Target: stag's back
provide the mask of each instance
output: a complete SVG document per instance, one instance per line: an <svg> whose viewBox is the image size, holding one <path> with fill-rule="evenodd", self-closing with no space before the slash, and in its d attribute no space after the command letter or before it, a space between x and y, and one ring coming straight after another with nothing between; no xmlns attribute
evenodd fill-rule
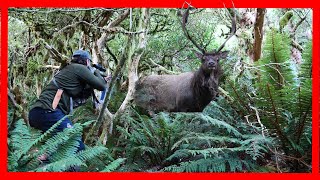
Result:
<svg viewBox="0 0 320 180"><path fill-rule="evenodd" d="M153 75L147 76L138 81L136 88L136 91L134 96L134 100L137 105L145 109L153 111L179 111L177 102L181 96L192 96L192 91L191 84L194 73L192 72L187 72L177 75Z"/></svg>
<svg viewBox="0 0 320 180"><path fill-rule="evenodd" d="M147 110L156 111L187 112L198 112L203 110L217 94L218 82L220 74L219 59L225 59L229 51L221 51L225 45L225 43L236 33L236 25L235 12L233 20L230 14L232 25L230 35L220 47L210 52L201 47L190 35L186 28L187 21L191 7L189 6L182 16L182 21L181 23L184 34L195 46L200 51L195 54L201 61L201 67L195 72L189 72L176 75L151 75L141 79L137 84L134 99L137 105Z"/></svg>

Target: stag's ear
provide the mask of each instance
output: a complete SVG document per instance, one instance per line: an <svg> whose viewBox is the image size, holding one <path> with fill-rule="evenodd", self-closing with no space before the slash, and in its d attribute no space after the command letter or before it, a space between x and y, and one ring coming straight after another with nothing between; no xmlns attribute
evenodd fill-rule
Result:
<svg viewBox="0 0 320 180"><path fill-rule="evenodd" d="M225 59L227 56L229 52L230 51L221 51L223 52L219 52L219 55L220 59Z"/></svg>
<svg viewBox="0 0 320 180"><path fill-rule="evenodd" d="M196 56L197 57L202 60L203 58L203 54L198 52L195 52Z"/></svg>

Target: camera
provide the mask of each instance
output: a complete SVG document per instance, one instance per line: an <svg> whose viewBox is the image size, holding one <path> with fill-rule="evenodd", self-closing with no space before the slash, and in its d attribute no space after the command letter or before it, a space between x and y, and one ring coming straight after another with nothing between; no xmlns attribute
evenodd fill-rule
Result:
<svg viewBox="0 0 320 180"><path fill-rule="evenodd" d="M92 66L102 72L106 72L106 70L102 65L98 64L93 64Z"/></svg>

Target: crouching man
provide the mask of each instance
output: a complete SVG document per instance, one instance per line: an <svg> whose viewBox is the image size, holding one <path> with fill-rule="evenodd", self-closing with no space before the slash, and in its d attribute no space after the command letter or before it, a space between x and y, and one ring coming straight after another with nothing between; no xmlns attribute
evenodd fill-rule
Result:
<svg viewBox="0 0 320 180"><path fill-rule="evenodd" d="M91 68L91 56L87 51L81 50L76 50L72 56L71 63L63 68L56 74L54 76L50 83L43 89L40 96L32 106L29 112L29 122L31 126L44 132L61 119L72 112L74 108L78 107L85 103L88 98L92 95L92 90L96 89L103 92L107 88L107 83L98 70L92 72ZM62 131L66 128L71 128L73 125L69 118L66 117L55 130L54 133ZM80 136L79 138L79 144L78 151L84 150L85 146Z"/></svg>

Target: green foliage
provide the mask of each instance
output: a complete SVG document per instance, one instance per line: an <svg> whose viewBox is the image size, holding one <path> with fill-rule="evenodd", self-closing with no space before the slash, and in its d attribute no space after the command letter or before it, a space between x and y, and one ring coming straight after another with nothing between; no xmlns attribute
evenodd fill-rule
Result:
<svg viewBox="0 0 320 180"><path fill-rule="evenodd" d="M73 122L84 123L89 122L96 118L95 108L94 110L93 105L92 98L90 98L84 105L80 106L74 110L73 115L74 116L70 117Z"/></svg>
<svg viewBox="0 0 320 180"><path fill-rule="evenodd" d="M212 103L205 113L177 113L173 114L159 113L155 117L151 118L137 114L123 117L126 120L128 128L117 127L122 134L120 141L124 143L126 155L128 162L123 169L134 171L162 171L185 172L220 172L253 171L258 170L258 165L256 162L264 158L266 153L269 152L267 146L272 144L271 139L264 137L260 134L251 135L253 127L256 130L260 128L254 126L250 126L240 121L232 121L231 123L229 118L230 114L224 112L225 110L216 103Z"/></svg>
<svg viewBox="0 0 320 180"><path fill-rule="evenodd" d="M169 166L165 168L164 167L164 171L179 172L224 172L228 169L228 172L234 172L245 171L249 169L253 169L254 165L248 159L244 160L235 155L235 156L228 157L208 158L201 159L193 161L186 162L182 162L179 166L175 165Z"/></svg>
<svg viewBox="0 0 320 180"><path fill-rule="evenodd" d="M312 41L309 41L306 45L305 50L302 56L303 60L301 67L300 74L299 76L302 81L305 80L307 81L308 80L312 77Z"/></svg>
<svg viewBox="0 0 320 180"><path fill-rule="evenodd" d="M263 57L258 61L258 65L262 66L261 71L261 84L267 85L267 83L278 90L287 84L293 82L293 76L292 71L290 67L290 41L291 41L287 35L278 33L273 29L268 32L266 36L266 41L264 45L263 53Z"/></svg>
<svg viewBox="0 0 320 180"><path fill-rule="evenodd" d="M150 117L129 108L121 117L116 129L107 143L108 149L102 146L88 147L82 152L76 152L78 144L77 139L86 131L85 127L96 117L90 101L84 106L77 108L71 118L75 123L74 129L68 129L55 135L52 128L43 134L25 125L22 120L17 121L17 112L9 105L8 118L8 127L12 122L16 122L14 129L10 129L8 143L8 163L9 171L65 171L79 165L82 171L104 172L117 171L205 172L227 172L276 171L303 172L310 171L311 157L311 135L312 43L305 33L311 30L312 14L310 9L268 9L264 27L263 56L256 64L252 64L249 54L253 42L252 35L253 25L244 28L239 22L237 35L227 42L225 49L230 51L228 61L221 61L224 72L220 85L224 89L217 102L213 102L201 113L160 113ZM93 49L92 45L105 30L99 24L103 22L108 23L118 18L125 9L60 9L9 9L9 88L17 86L24 90L22 96L27 103L23 107L28 109L43 87L51 78L55 70L42 68L45 65L61 65L53 59L40 41L44 40L55 48L62 54L69 57L74 49L83 48ZM162 73L156 65L150 63L149 59L173 72L193 71L199 67L200 63L194 55L194 46L184 36L180 24L181 16L177 16L177 9L150 9L150 22L148 26L147 47L140 61L139 70L140 74ZM228 34L229 18L226 10L216 9L194 9L189 17L187 27L192 37L203 47L209 50L219 47ZM114 60L103 45L100 52L105 62L100 62L112 72L121 58L127 58L125 50L128 34L113 31L107 37L105 44L118 60ZM126 93L119 87L127 78L127 63L113 91L108 108L111 112L115 112L124 99ZM132 32L140 17L137 9L133 9L131 14L116 26ZM304 48L301 66L291 63L290 54L292 39ZM50 164L45 164L37 159L45 153L50 153ZM304 15L306 17L294 34L287 35ZM286 15L291 15L287 22L282 23ZM281 34L275 30L281 24ZM241 18L241 10L237 10Z"/></svg>
<svg viewBox="0 0 320 180"><path fill-rule="evenodd" d="M115 170L127 159L123 158L120 158L118 159L114 161L113 161L101 171L99 172L110 172Z"/></svg>
<svg viewBox="0 0 320 180"><path fill-rule="evenodd" d="M79 145L78 141L81 136L83 127L88 126L91 122L81 124L77 123L71 128L66 128L63 132L54 133L54 128L58 126L63 119L59 121L47 131L43 134L33 129L26 126L22 119L16 122L14 130L10 132L8 143L9 148L8 165L8 171L24 171L47 172L56 172L69 171L76 167L81 167L83 171L87 171L86 167L91 166L88 162L92 159L105 155L107 153L107 148L100 146L89 147L87 146L85 150L77 152L77 148ZM117 159L110 164L104 167L106 171L112 171L119 167L124 160L125 159ZM39 160L39 156L48 156L47 161L49 162Z"/></svg>
<svg viewBox="0 0 320 180"><path fill-rule="evenodd" d="M279 23L280 29L280 31L288 24L293 15L293 12L291 11L287 11L280 19Z"/></svg>
<svg viewBox="0 0 320 180"><path fill-rule="evenodd" d="M289 58L290 52L288 52L289 42L281 40L281 36L285 38L285 35L275 34L273 32L267 36L267 40L265 49L271 53L265 53L263 59L267 59L270 61L261 61L261 63L265 65L268 63L284 63L279 66L269 69L265 72L261 73L261 76L266 77L272 77L271 79L258 85L260 89L259 94L258 106L262 110L270 113L264 113L265 117L262 119L267 127L274 129L282 144L283 148L287 155L302 156L306 153L308 153L311 147L310 140L311 139L302 141L302 135L311 125L311 76L307 77L300 76L299 80L304 82L295 82L294 80L299 78L293 76L292 71L289 66L290 64ZM311 46L309 45L305 51L304 59L306 58L303 66L311 67L311 55L310 57ZM306 74L305 68L302 68L301 74ZM272 47L280 47L278 49Z"/></svg>
<svg viewBox="0 0 320 180"><path fill-rule="evenodd" d="M230 93L229 104L238 114L246 118L248 122L259 122L260 126L267 129L271 136L276 139L275 147L280 148L283 153L287 156L294 157L292 160L285 157L282 159L287 167L292 171L310 171L310 166L306 165L311 163L311 104L312 100L311 71L311 42L307 43L304 51L302 64L297 75L293 73L293 63L290 58L290 40L286 34L281 34L272 29L267 35L263 50L263 58L252 68L243 69L242 75L234 79L227 78L226 83L224 88ZM305 157L300 161L295 159L299 159Z"/></svg>
<svg viewBox="0 0 320 180"><path fill-rule="evenodd" d="M120 127L116 128L123 134L121 138L122 143L126 144L126 152L128 160L128 163L133 163L137 160L145 161L147 166L151 164L151 165L155 166L163 161L171 152L170 147L177 141L177 137L172 135L180 136L176 133L178 133L179 127L174 124L169 124L168 119L164 113L158 116L155 121L145 116L140 116L139 114L135 113L136 118L128 117L121 117L130 120L128 126L135 131L131 131L128 129ZM139 159L137 158L145 155L146 159Z"/></svg>

